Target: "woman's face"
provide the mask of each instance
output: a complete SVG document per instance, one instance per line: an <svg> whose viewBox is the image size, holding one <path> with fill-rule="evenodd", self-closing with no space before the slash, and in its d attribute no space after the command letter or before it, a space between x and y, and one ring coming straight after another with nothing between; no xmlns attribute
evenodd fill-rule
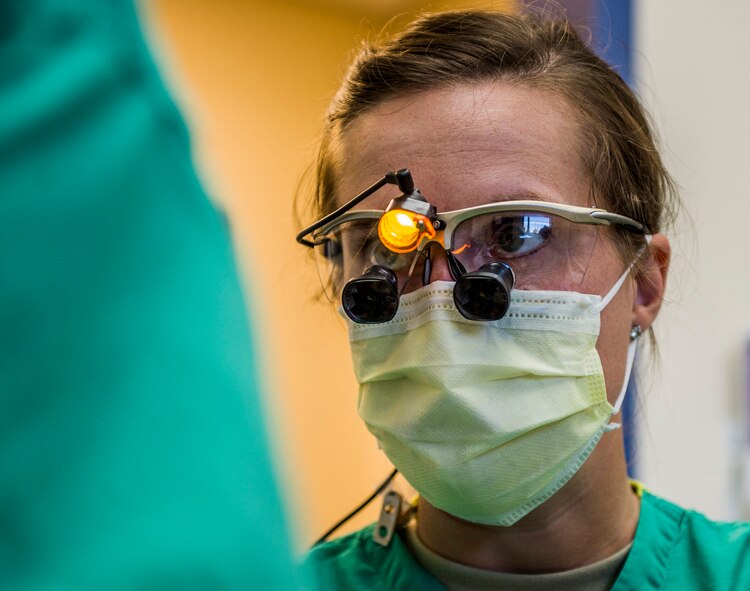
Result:
<svg viewBox="0 0 750 591"><path fill-rule="evenodd" d="M441 212L512 199L532 199L590 207L590 179L584 171L580 156L578 124L573 109L561 98L547 91L502 83L483 83L429 91L410 97L389 100L356 119L343 134L337 173L337 193L340 204L348 200L391 170L409 168L421 193ZM639 320L634 313L636 282L630 278L603 312L597 349L601 358L610 402L614 401L622 386L630 329ZM597 239L588 260L583 262L587 271L573 283L562 277L556 289L603 295L607 293L626 268L613 243L607 239ZM398 194L396 187L387 187L380 192L377 204L365 202L363 207L379 207ZM451 280L446 264L438 258L433 264L432 279Z"/></svg>

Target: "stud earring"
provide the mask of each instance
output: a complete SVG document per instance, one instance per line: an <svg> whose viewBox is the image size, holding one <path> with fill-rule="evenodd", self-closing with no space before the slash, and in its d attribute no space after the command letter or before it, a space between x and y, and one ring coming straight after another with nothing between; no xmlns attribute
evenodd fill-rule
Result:
<svg viewBox="0 0 750 591"><path fill-rule="evenodd" d="M630 338L631 340L635 340L641 336L642 334L642 330L640 326L641 325L634 325L631 330L630 334Z"/></svg>

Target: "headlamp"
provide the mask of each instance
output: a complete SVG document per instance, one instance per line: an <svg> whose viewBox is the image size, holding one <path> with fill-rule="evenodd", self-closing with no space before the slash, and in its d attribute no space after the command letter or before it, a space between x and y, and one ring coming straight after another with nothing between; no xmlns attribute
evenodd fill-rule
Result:
<svg viewBox="0 0 750 591"><path fill-rule="evenodd" d="M431 240L435 238L436 232L434 218L437 209L428 203L416 189L411 195L395 198L391 202L378 223L378 235L384 246L393 252L403 254L415 251L424 239Z"/></svg>

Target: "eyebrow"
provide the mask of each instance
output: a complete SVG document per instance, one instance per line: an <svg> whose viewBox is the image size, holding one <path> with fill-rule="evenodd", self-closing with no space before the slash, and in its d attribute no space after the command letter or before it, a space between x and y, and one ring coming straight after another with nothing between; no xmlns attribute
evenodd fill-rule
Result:
<svg viewBox="0 0 750 591"><path fill-rule="evenodd" d="M523 190L523 191L501 194L493 194L487 203L503 202L508 201L525 200L563 204L567 204L566 202L560 199L555 199L548 196L543 196L533 191Z"/></svg>

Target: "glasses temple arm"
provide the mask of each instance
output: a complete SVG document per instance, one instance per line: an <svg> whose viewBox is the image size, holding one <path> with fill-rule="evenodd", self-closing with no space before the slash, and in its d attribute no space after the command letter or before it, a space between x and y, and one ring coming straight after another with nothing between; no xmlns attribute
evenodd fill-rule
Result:
<svg viewBox="0 0 750 591"><path fill-rule="evenodd" d="M406 168L395 172L389 171L385 176L356 196L351 200L339 208L298 233L296 237L296 242L312 248L316 244L304 237L308 235L344 214L372 194L387 184L393 184L398 185L400 190L406 194L413 192L414 187L410 172Z"/></svg>
<svg viewBox="0 0 750 591"><path fill-rule="evenodd" d="M604 211L597 211L590 214L591 218L601 219L613 224L621 226L634 233L641 234L647 234L648 232L646 226L626 216Z"/></svg>

